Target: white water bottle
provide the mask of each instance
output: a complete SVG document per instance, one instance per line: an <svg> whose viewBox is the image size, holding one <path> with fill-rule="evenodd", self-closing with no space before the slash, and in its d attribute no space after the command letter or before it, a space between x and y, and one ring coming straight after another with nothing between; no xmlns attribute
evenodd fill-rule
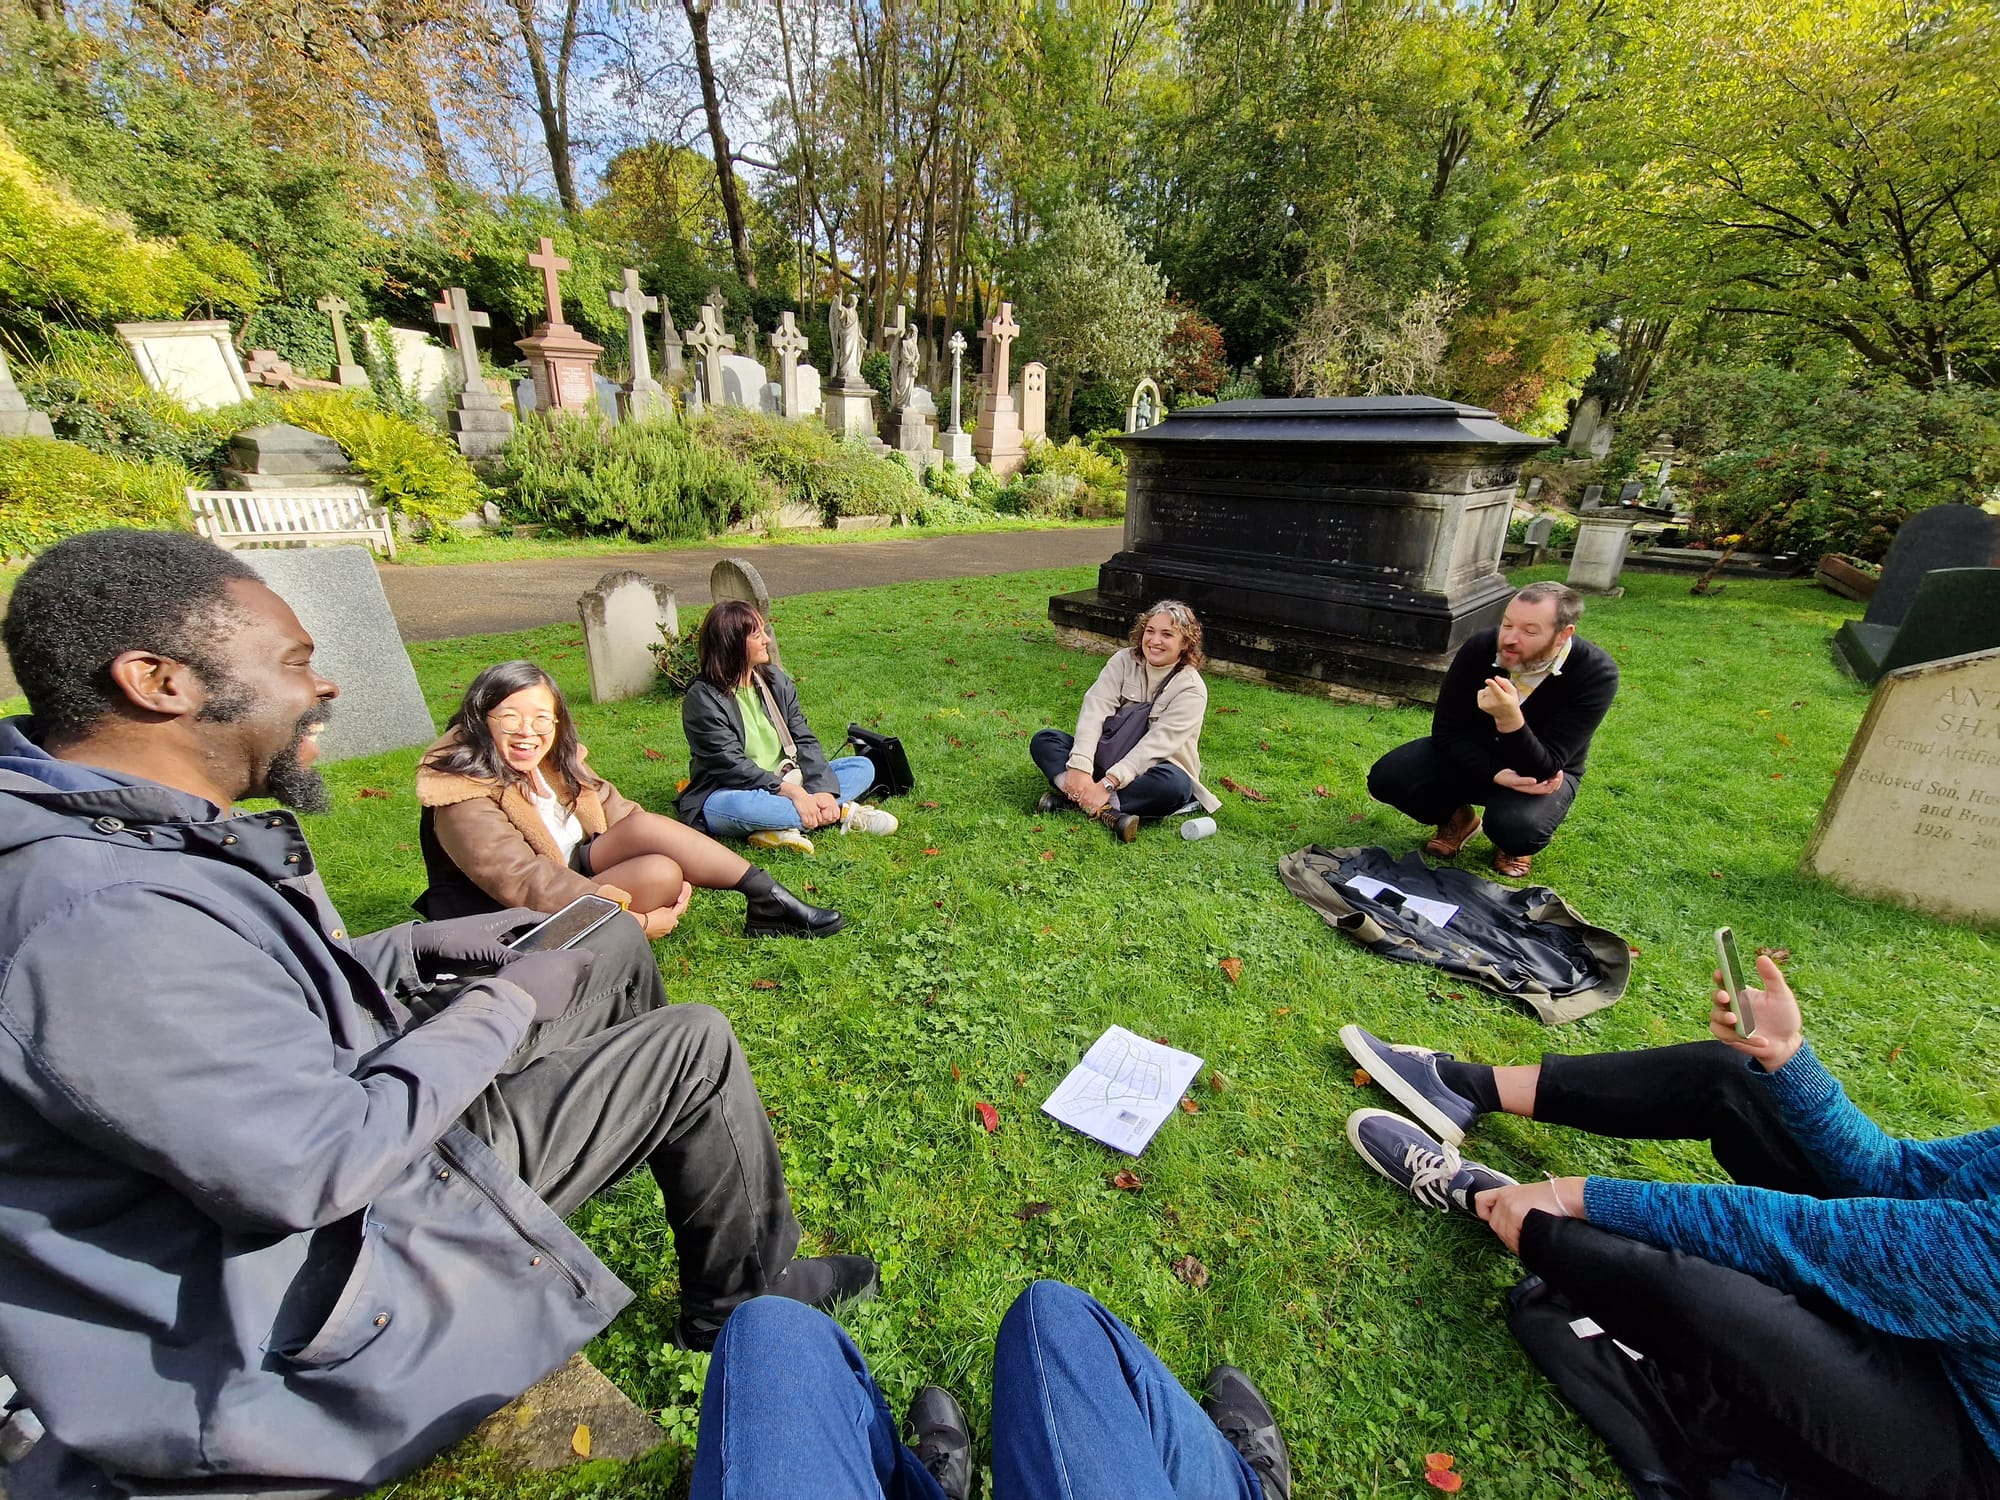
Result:
<svg viewBox="0 0 2000 1500"><path fill-rule="evenodd" d="M1192 841L1208 838L1218 830L1216 820L1210 816L1199 816L1185 820L1181 826L1181 835L1185 840Z"/></svg>

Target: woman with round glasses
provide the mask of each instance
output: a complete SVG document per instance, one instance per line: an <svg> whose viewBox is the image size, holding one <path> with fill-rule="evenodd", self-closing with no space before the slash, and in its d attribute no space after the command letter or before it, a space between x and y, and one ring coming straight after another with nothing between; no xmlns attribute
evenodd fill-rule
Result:
<svg viewBox="0 0 2000 1500"><path fill-rule="evenodd" d="M1201 623L1187 603L1161 599L1134 619L1129 647L1114 653L1084 697L1074 736L1052 728L1040 730L1030 741L1030 756L1050 784L1034 810L1043 815L1073 806L1101 823L1124 843L1135 840L1141 819L1165 817L1194 802L1213 813L1220 803L1200 782L1199 741L1207 703Z"/></svg>
<svg viewBox="0 0 2000 1500"><path fill-rule="evenodd" d="M663 936L677 924L694 887L740 891L748 900L745 936L826 936L841 930L842 914L806 904L736 853L692 828L639 807L589 768L560 689L538 665L516 660L489 667L474 680L440 740L427 752L419 766L420 839L430 884L417 908L434 920L516 906L551 913L584 894L603 894L625 902L651 939Z"/></svg>

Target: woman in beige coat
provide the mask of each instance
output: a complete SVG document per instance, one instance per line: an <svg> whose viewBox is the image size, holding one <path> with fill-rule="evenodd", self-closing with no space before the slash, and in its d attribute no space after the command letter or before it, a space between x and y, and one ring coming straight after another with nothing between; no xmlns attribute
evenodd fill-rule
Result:
<svg viewBox="0 0 2000 1500"><path fill-rule="evenodd" d="M731 849L671 818L647 812L591 770L560 691L548 675L531 662L513 661L487 668L474 680L443 738L429 749L419 767L420 837L430 885L417 908L432 920L517 906L550 913L584 894L603 894L625 902L653 939L664 935L676 925L694 887L740 891L748 900L745 936L829 936L844 924L840 913L805 904Z"/></svg>
<svg viewBox="0 0 2000 1500"><path fill-rule="evenodd" d="M1073 806L1101 822L1125 843L1135 839L1141 819L1167 816L1195 802L1211 813L1220 803L1200 782L1199 741L1208 694L1199 670L1204 663L1201 624L1190 607L1178 600L1161 600L1136 618L1129 647L1113 654L1085 696L1074 736L1046 728L1032 738L1029 752L1051 786L1036 805L1038 814Z"/></svg>

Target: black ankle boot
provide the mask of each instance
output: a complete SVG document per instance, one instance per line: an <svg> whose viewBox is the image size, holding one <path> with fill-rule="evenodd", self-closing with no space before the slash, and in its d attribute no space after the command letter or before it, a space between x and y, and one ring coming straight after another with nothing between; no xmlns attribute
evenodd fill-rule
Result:
<svg viewBox="0 0 2000 1500"><path fill-rule="evenodd" d="M836 910L812 906L779 885L765 872L754 867L734 888L746 894L747 904L745 937L792 936L815 938L831 936L843 929L844 917Z"/></svg>

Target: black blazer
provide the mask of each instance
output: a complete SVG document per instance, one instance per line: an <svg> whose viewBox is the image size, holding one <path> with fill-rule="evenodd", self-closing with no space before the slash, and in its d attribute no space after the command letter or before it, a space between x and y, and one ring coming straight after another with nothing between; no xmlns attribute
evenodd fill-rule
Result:
<svg viewBox="0 0 2000 1500"><path fill-rule="evenodd" d="M1579 779L1584 775L1590 741L1612 704L1619 685L1618 667L1605 650L1576 636L1560 675L1548 677L1522 704L1524 727L1510 735L1499 735L1493 720L1475 701L1487 678L1505 673L1493 665L1499 630L1490 627L1466 641L1451 661L1434 710L1432 737L1455 762L1484 781L1503 768L1544 781L1560 769Z"/></svg>
<svg viewBox="0 0 2000 1500"><path fill-rule="evenodd" d="M736 697L699 678L688 689L683 700L683 728L691 754L689 783L675 801L680 819L697 828L703 828L702 808L711 793L726 789L753 789L778 792L780 776L759 766L745 755L743 726ZM807 792L839 793L826 755L804 717L792 679L781 669L768 665L756 670L764 675L792 737Z"/></svg>

